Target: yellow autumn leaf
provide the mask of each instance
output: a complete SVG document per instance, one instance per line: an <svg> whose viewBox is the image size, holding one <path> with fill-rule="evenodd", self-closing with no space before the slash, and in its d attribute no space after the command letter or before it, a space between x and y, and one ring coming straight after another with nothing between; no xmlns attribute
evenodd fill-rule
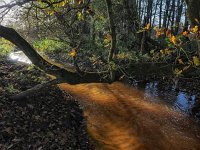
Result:
<svg viewBox="0 0 200 150"><path fill-rule="evenodd" d="M193 62L195 66L200 66L200 61L198 57L197 56L193 56Z"/></svg>
<svg viewBox="0 0 200 150"><path fill-rule="evenodd" d="M160 52L163 56L165 54L164 51L165 50L160 50Z"/></svg>
<svg viewBox="0 0 200 150"><path fill-rule="evenodd" d="M77 16L79 20L84 20L83 14L80 12L79 13L78 11Z"/></svg>
<svg viewBox="0 0 200 150"><path fill-rule="evenodd" d="M180 76L183 72L183 70L181 70L177 68L176 67L175 72L176 76Z"/></svg>
<svg viewBox="0 0 200 150"><path fill-rule="evenodd" d="M171 36L170 40L175 46L177 43L177 38L175 36Z"/></svg>
<svg viewBox="0 0 200 150"><path fill-rule="evenodd" d="M47 14L52 15L54 14L54 11L53 10L49 10L47 13Z"/></svg>
<svg viewBox="0 0 200 150"><path fill-rule="evenodd" d="M163 34L162 33L161 31L157 31L156 33L156 37L158 37Z"/></svg>
<svg viewBox="0 0 200 150"><path fill-rule="evenodd" d="M150 53L150 54L154 54L155 52L155 50L151 50Z"/></svg>
<svg viewBox="0 0 200 150"><path fill-rule="evenodd" d="M157 27L154 28L154 29L156 32L156 36L157 38L162 35L164 34L164 30L162 28L160 29Z"/></svg>
<svg viewBox="0 0 200 150"><path fill-rule="evenodd" d="M150 28L150 23L149 23L145 26L144 30L149 30Z"/></svg>
<svg viewBox="0 0 200 150"><path fill-rule="evenodd" d="M178 59L178 63L180 64L184 64L183 60L182 59Z"/></svg>
<svg viewBox="0 0 200 150"><path fill-rule="evenodd" d="M196 27L192 28L192 32L195 33L197 33L199 29L198 30L198 26L194 26Z"/></svg>
<svg viewBox="0 0 200 150"><path fill-rule="evenodd" d="M74 50L73 48L69 54L69 56L74 57L76 56L76 49L74 47Z"/></svg>
<svg viewBox="0 0 200 150"><path fill-rule="evenodd" d="M158 27L156 26L153 28L156 32L158 29Z"/></svg>
<svg viewBox="0 0 200 150"><path fill-rule="evenodd" d="M80 4L84 3L84 0L78 0L78 4L80 5Z"/></svg>
<svg viewBox="0 0 200 150"><path fill-rule="evenodd" d="M167 48L164 50L164 52L166 55L170 55L174 52L173 51Z"/></svg>
<svg viewBox="0 0 200 150"><path fill-rule="evenodd" d="M186 37L188 37L189 34L188 31L184 31L182 34Z"/></svg>
<svg viewBox="0 0 200 150"><path fill-rule="evenodd" d="M67 2L63 1L59 3L59 6L64 7L66 3Z"/></svg>

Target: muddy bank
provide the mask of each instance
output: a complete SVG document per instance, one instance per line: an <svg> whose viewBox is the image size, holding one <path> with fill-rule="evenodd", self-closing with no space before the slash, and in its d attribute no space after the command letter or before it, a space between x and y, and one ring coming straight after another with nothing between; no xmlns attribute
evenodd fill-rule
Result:
<svg viewBox="0 0 200 150"><path fill-rule="evenodd" d="M94 149L91 141L86 131L86 126L82 111L79 106L77 102L69 95L60 91L57 87L48 88L39 93L35 93L35 95L17 102L9 99L9 97L34 86L47 80L44 73L33 67L29 67L24 65L20 63L15 63L7 60L1 57L0 60L0 149L3 150L7 149L16 150L36 150L56 150L54 149L63 150L90 150Z"/></svg>

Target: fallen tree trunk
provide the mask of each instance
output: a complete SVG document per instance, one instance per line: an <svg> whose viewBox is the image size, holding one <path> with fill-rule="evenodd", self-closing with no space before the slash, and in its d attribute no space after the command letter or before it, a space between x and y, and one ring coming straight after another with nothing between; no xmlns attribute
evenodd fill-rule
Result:
<svg viewBox="0 0 200 150"><path fill-rule="evenodd" d="M137 77L144 79L148 76L151 77L155 75L160 76L167 76L172 77L173 75L172 65L167 64L163 63L136 63L129 66L131 67L126 69L122 68L119 68L119 70L117 72L118 79L124 81L122 80L126 79L131 80L133 79L135 80L140 79ZM65 80L56 79L52 79L54 80L37 85L34 87L11 97L9 98L12 100L21 100L29 96L34 95L36 94L34 93L38 93L44 89L58 84L65 83ZM122 78L120 79L120 77L124 77Z"/></svg>
<svg viewBox="0 0 200 150"><path fill-rule="evenodd" d="M36 85L36 86L32 88L22 92L18 94L11 97L9 98L12 100L21 100L36 93L37 93L42 89L47 88L45 87L50 87L57 84L62 83L62 82L56 79L52 80L51 81Z"/></svg>

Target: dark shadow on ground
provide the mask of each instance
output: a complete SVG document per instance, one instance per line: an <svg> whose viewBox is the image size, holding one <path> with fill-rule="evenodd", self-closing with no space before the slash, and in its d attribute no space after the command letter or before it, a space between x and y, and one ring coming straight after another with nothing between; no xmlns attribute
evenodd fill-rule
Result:
<svg viewBox="0 0 200 150"><path fill-rule="evenodd" d="M65 93L62 93L57 87L53 87L45 89L39 93L35 93L35 95L17 102L9 99L9 97L34 86L35 85L45 81L47 79L44 73L33 67L33 68L20 64L6 60L6 58L1 57L0 60L0 149L2 150L6 149L15 150L56 150L90 150L94 149L90 139L86 131L86 126L82 111L79 106L77 102L70 96Z"/></svg>

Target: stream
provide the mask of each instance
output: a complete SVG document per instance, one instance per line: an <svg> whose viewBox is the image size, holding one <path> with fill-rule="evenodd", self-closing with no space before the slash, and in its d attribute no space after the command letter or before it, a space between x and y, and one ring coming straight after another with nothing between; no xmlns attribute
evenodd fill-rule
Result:
<svg viewBox="0 0 200 150"><path fill-rule="evenodd" d="M66 83L58 84L59 88L71 94L76 99L77 99L80 105L83 110L87 125L87 130L89 134L97 143L96 149L99 150L183 150L181 149L190 150L199 150L200 146L200 128L198 124L193 121L194 120L179 111L175 111L174 108L161 104L156 103L155 97L159 99L159 97L153 96L147 92L148 88L141 90L130 85L127 85L119 82L115 82L111 84L105 83L91 83L72 85ZM179 97L183 96L178 93Z"/></svg>
<svg viewBox="0 0 200 150"><path fill-rule="evenodd" d="M173 87L173 86L169 89L167 89L159 88L159 84L158 81L154 81L152 82L147 83L144 85L139 85L136 87L140 90L144 91L145 95L145 99L148 101L151 101L157 103L166 105L173 108L174 110L183 112L188 116L194 117L197 122L199 122L200 120L200 105L197 96L194 94L190 94L189 92L181 91L176 91ZM161 86L163 86L162 84Z"/></svg>
<svg viewBox="0 0 200 150"><path fill-rule="evenodd" d="M161 104L164 104L173 108L174 110L183 112L187 115L195 118L195 119L198 123L200 120L200 103L196 95L188 93L188 92L181 91L177 91L173 89L173 87L167 90L164 89L166 88L159 88L158 86L159 82L158 81L155 81L144 84L138 84L134 86L145 93L145 100L150 101ZM14 61L17 61L29 64L31 64L31 62L25 54L21 51L16 51L18 52L14 52L10 53L9 58L10 59Z"/></svg>
<svg viewBox="0 0 200 150"><path fill-rule="evenodd" d="M18 52L11 52L9 55L9 59L14 60L12 61L17 61L22 62L28 64L32 64L32 63L26 55L21 51L16 51Z"/></svg>

